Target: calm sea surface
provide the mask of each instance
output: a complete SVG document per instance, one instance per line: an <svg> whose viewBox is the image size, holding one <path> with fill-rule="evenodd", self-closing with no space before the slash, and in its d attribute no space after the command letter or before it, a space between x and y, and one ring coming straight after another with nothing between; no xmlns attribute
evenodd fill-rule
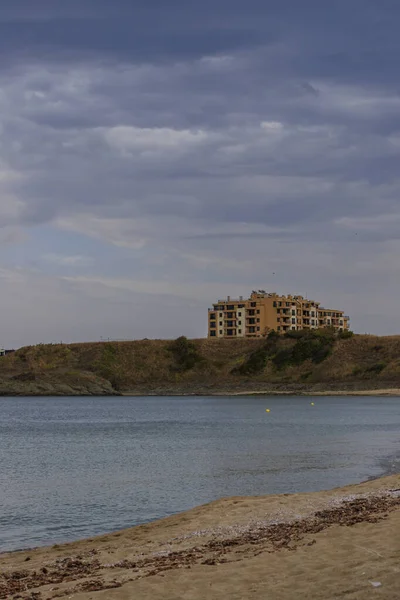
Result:
<svg viewBox="0 0 400 600"><path fill-rule="evenodd" d="M400 398L330 397L317 398L295 397L241 397L219 398L196 397L126 398L0 398L0 550L9 550L77 539L131 526L178 512L223 496L264 494L319 490L362 480L400 469Z"/></svg>

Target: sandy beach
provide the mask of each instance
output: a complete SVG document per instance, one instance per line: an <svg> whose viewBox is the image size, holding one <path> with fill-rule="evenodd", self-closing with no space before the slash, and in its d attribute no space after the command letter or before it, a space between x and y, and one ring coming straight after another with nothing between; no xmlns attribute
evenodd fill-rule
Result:
<svg viewBox="0 0 400 600"><path fill-rule="evenodd" d="M146 390L138 391L123 391L120 395L129 397L144 396L161 396L165 395L172 396L201 396L216 397L220 396L224 397L229 396L318 396L322 397L327 396L349 396L400 397L400 388L396 388L390 387L386 388L346 389L313 389L308 386L298 387L289 385L278 388L271 386L264 389L251 390L247 389L242 390L232 389L221 390L211 389L204 390L199 388L192 392L179 392L171 390L166 394L160 392L149 394Z"/></svg>
<svg viewBox="0 0 400 600"><path fill-rule="evenodd" d="M375 396L383 396L400 397L400 388L384 388L382 389L346 390L333 390L311 391L302 392L278 391L271 392L270 390L259 391L255 392L248 391L240 392L234 392L226 395L294 395L317 396Z"/></svg>
<svg viewBox="0 0 400 600"><path fill-rule="evenodd" d="M48 600L56 598L71 598L75 600L182 599L279 599L381 598L398 600L400 592L400 474L343 488L315 493L258 497L234 497L220 500L159 521L103 536L68 544L0 555L0 599L25 599Z"/></svg>

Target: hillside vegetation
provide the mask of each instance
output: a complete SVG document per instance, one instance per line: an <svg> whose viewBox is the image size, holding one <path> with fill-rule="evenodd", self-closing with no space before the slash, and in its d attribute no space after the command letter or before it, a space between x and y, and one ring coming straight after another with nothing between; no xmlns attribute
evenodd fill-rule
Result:
<svg viewBox="0 0 400 600"><path fill-rule="evenodd" d="M328 329L314 332L290 332L283 336L272 333L265 339L188 340L183 337L173 341L153 340L62 345L41 345L22 348L13 354L0 358L0 395L110 395L123 393L142 394L205 394L230 392L283 391L304 392L313 391L378 389L400 387L400 336L384 337L349 335L337 336Z"/></svg>

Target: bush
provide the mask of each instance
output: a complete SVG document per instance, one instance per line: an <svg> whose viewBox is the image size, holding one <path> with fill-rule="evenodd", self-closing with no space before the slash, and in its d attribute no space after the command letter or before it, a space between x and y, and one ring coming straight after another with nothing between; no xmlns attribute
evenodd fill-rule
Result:
<svg viewBox="0 0 400 600"><path fill-rule="evenodd" d="M199 354L194 343L188 340L185 336L181 336L172 342L168 347L168 351L172 353L176 362L175 370L180 371L186 371L191 369L204 360Z"/></svg>
<svg viewBox="0 0 400 600"><path fill-rule="evenodd" d="M94 362L95 373L108 380L113 388L118 391L120 390L123 382L122 368L120 361L120 354L118 346L112 343L108 342L103 344L100 359Z"/></svg>
<svg viewBox="0 0 400 600"><path fill-rule="evenodd" d="M312 375L312 371L309 371L302 374L301 373L300 380L303 381L307 381Z"/></svg>
<svg viewBox="0 0 400 600"><path fill-rule="evenodd" d="M272 341L276 341L280 338L280 334L275 330L271 330L266 337L267 340L271 342Z"/></svg>
<svg viewBox="0 0 400 600"><path fill-rule="evenodd" d="M233 369L232 373L245 374L255 374L261 372L265 367L268 356L268 353L265 347L259 349L252 353L246 361L240 366Z"/></svg>
<svg viewBox="0 0 400 600"><path fill-rule="evenodd" d="M359 366L355 366L352 372L353 377L354 376L357 376L362 374L363 373L363 369Z"/></svg>
<svg viewBox="0 0 400 600"><path fill-rule="evenodd" d="M349 339L353 337L354 336L354 332L349 330L345 330L338 333L338 338L341 339Z"/></svg>
<svg viewBox="0 0 400 600"><path fill-rule="evenodd" d="M336 330L332 327L324 327L326 328L322 328L308 331L308 334L318 339L322 339L328 342L333 344L337 336Z"/></svg>
<svg viewBox="0 0 400 600"><path fill-rule="evenodd" d="M232 371L233 374L256 374L262 372L266 365L268 359L270 359L276 352L278 343L281 336L276 331L271 331L267 336L265 344L260 348L251 353L250 355L244 363L238 367L234 368Z"/></svg>
<svg viewBox="0 0 400 600"><path fill-rule="evenodd" d="M283 369L291 365L298 365L310 359L313 363L320 363L329 355L335 342L335 331L332 329L322 329L320 330L305 330L289 331L283 336L275 332L270 332L267 337L264 346L253 352L243 364L236 368L231 372L241 374L253 374L262 372L265 367L268 360L271 360L274 365L277 369ZM294 344L288 346L289 340L293 340ZM280 348L279 347L283 340L285 346ZM289 339L285 345L284 339Z"/></svg>
<svg viewBox="0 0 400 600"><path fill-rule="evenodd" d="M374 364L366 368L366 371L367 373L378 374L386 367L386 363L382 362L380 362L375 364Z"/></svg>
<svg viewBox="0 0 400 600"><path fill-rule="evenodd" d="M331 340L322 338L318 339L310 339L304 338L297 343L294 349L293 355L296 363L300 363L306 360L311 360L316 363L322 362L330 354L333 344Z"/></svg>
<svg viewBox="0 0 400 600"><path fill-rule="evenodd" d="M276 368L281 369L290 365L298 365L310 359L313 363L321 363L330 353L334 344L334 333L329 330L303 331L301 336L297 335L297 339L295 344L292 348L282 349L274 355L273 362Z"/></svg>
<svg viewBox="0 0 400 600"><path fill-rule="evenodd" d="M309 332L310 331L302 329L304 330L288 330L284 335L285 338L294 339L299 339L304 337L307 335L308 335Z"/></svg>
<svg viewBox="0 0 400 600"><path fill-rule="evenodd" d="M277 369L282 369L288 366L293 363L293 348L283 348L278 351L273 358L272 361L274 365Z"/></svg>

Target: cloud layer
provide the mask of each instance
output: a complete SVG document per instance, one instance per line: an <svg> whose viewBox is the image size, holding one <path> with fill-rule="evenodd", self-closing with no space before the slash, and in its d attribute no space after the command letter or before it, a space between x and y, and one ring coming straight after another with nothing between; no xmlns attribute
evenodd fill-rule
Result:
<svg viewBox="0 0 400 600"><path fill-rule="evenodd" d="M397 29L400 7L392 1L336 1L330 8L315 1L251 1L221 0L194 6L176 1L133 10L131 1L59 3L37 1L34 12L30 2L5 2L0 11L0 227L2 293L0 305L7 317L0 342L10 346L43 341L205 335L207 306L223 295L247 294L253 288L304 294L349 312L356 332L399 333L400 321L397 315L399 226L400 94L396 59L399 43Z"/></svg>

